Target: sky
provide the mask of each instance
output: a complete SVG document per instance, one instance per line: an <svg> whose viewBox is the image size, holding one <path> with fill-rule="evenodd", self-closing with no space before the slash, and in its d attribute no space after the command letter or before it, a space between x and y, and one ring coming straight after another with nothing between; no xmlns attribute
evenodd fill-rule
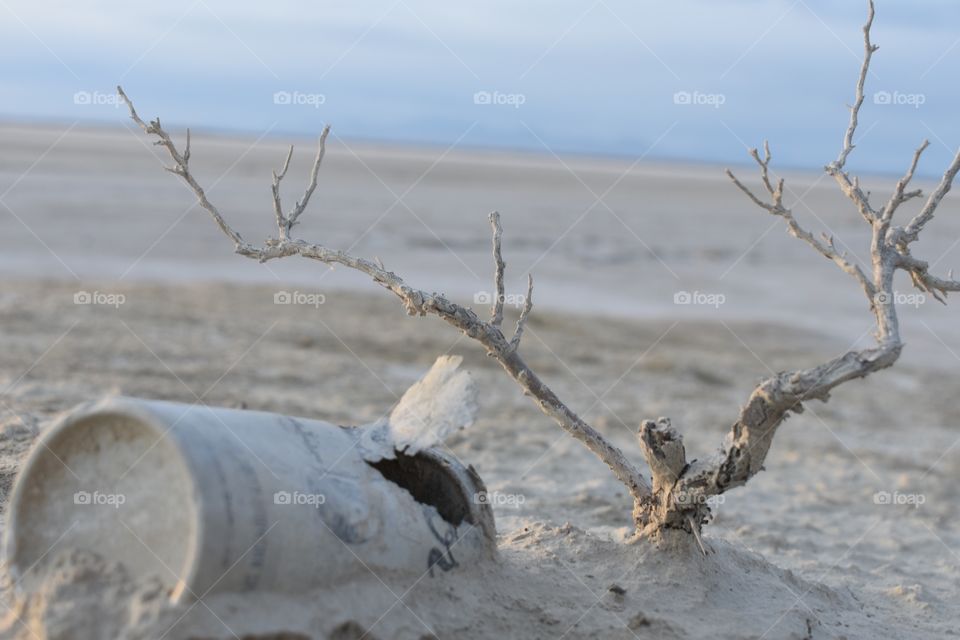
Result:
<svg viewBox="0 0 960 640"><path fill-rule="evenodd" d="M462 2L391 0L231 2L227 0L37 2L33 0L0 0L0 119L123 126L124 118L113 89L121 83L145 118L160 114L166 126L272 135L315 134L328 122L342 138L455 147L493 147L549 154L586 154L738 164L748 160L744 148L770 140L778 166L818 169L837 156L863 52L864 0L549 0ZM932 142L920 173L938 175L960 145L958 64L960 60L960 4L953 0L927 0L912 3L878 0L873 39L879 46L868 82L857 149L848 166L864 172L902 173L914 148L926 137Z"/></svg>

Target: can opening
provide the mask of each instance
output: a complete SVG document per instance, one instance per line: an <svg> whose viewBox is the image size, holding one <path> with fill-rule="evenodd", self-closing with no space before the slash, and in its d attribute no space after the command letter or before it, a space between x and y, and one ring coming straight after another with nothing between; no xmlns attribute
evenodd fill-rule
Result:
<svg viewBox="0 0 960 640"><path fill-rule="evenodd" d="M108 562L120 562L136 575L154 574L174 590L189 563L196 532L193 492L182 456L153 424L127 415L103 413L68 421L37 448L29 466L23 469L18 490L10 506L15 523L11 562L18 574L28 584L46 574L42 565L55 561L62 552L71 549L95 553Z"/></svg>
<svg viewBox="0 0 960 640"><path fill-rule="evenodd" d="M458 477L440 461L421 452L411 456L398 452L395 459L386 459L367 463L379 471L385 478L409 492L417 502L435 507L442 519L457 527L465 521L471 524L478 524L473 517L468 489L464 487Z"/></svg>

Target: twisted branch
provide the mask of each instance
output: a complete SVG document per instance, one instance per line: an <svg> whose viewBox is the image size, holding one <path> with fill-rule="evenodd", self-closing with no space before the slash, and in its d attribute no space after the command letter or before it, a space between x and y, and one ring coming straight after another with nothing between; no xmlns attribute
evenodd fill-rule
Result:
<svg viewBox="0 0 960 640"><path fill-rule="evenodd" d="M167 132L163 130L158 119L145 123L137 114L131 101L118 86L119 94L128 107L131 117L147 134L158 136L157 144L166 148L175 165L169 170L183 179L196 195L201 206L209 212L223 232L233 241L236 253L261 262L293 256L315 260L329 265L338 264L363 273L398 297L409 316L436 315L482 345L543 412L574 438L580 441L610 467L616 477L626 486L636 503L649 494L649 484L633 463L616 447L560 400L526 363L519 354L520 341L532 307L532 277L528 277L527 295L513 337L507 339L501 329L503 317L503 277L505 269L500 250L502 230L498 213L491 213L496 296L490 322L482 321L472 309L460 305L437 293L431 293L411 287L398 275L385 269L380 260L372 261L321 245L292 238L289 233L305 209L316 187L319 168L324 155L329 126L323 130L305 193L288 215L283 213L279 192L280 184L289 167L292 149L279 173L274 172L272 189L277 235L258 247L248 243L230 227L193 177L188 166L189 153L181 154Z"/></svg>
<svg viewBox="0 0 960 640"><path fill-rule="evenodd" d="M915 152L906 174L897 182L890 199L879 213L872 208L857 179L846 172L845 164L854 147L853 141L864 96L864 87L872 55L878 48L869 41L875 11L872 0L868 1L868 19L863 28L865 53L856 88L856 95L839 157L824 170L836 179L843 193L852 201L863 218L872 226L870 276L836 249L830 237L819 240L800 226L783 202L784 184L782 178L774 185L770 177L770 148L765 142L763 158L755 148L749 152L759 167L760 181L768 195L762 199L728 170L729 179L756 205L786 221L788 232L804 241L856 279L867 296L876 321L875 344L867 349L853 350L816 367L777 374L756 387L731 428L719 453L705 460L687 463L681 437L664 418L643 423L640 433L641 444L654 476L652 493L643 506L646 511L646 534L666 528L690 529L695 533L710 514L705 499L746 483L754 475L761 470L777 429L791 413L802 412L804 402L815 399L825 401L836 386L894 365L902 350L893 286L895 272L899 269L909 272L916 286L942 299L948 291L960 291L959 281L938 278L928 273L928 263L911 257L908 246L933 217L960 169L959 153L924 206L906 227L890 228L896 211L903 204L922 195L920 190L906 191L928 144L926 140Z"/></svg>

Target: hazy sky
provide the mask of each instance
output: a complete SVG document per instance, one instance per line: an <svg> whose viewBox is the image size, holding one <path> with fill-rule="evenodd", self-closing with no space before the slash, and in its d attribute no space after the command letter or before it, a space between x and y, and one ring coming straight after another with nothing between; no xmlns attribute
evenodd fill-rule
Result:
<svg viewBox="0 0 960 640"><path fill-rule="evenodd" d="M527 150L692 159L729 163L744 161L744 144L756 145L769 136L781 166L819 167L836 156L861 58L865 3L860 0L632 0L433 2L422 0L353 0L339 3L280 0L244 4L222 0L39 2L32 0L0 0L0 53L4 62L0 85L0 118L118 123L126 116L116 108L112 87L121 82L146 117L160 114L171 125L242 130L251 133L315 133L328 121L339 136L450 145L507 147ZM880 46L869 82L861 129L862 143L850 166L861 169L900 172L922 138L933 143L922 172L936 174L960 144L958 66L960 62L960 4L954 0L926 0L910 3L879 0L874 39Z"/></svg>

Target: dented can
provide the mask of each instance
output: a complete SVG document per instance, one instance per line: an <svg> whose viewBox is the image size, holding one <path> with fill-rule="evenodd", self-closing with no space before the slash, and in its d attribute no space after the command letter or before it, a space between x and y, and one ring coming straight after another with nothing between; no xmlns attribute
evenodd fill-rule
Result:
<svg viewBox="0 0 960 640"><path fill-rule="evenodd" d="M134 576L155 575L168 586L172 601L199 599L212 592L261 590L290 592L334 584L368 571L405 572L418 576L462 569L495 554L495 527L491 507L481 498L486 489L476 472L435 447L409 455L400 453L371 462L363 456L362 429L268 413L118 397L75 409L42 434L27 458L13 488L7 511L4 557L12 579L25 590L43 576L44 563L68 548L89 551L125 565Z"/></svg>

